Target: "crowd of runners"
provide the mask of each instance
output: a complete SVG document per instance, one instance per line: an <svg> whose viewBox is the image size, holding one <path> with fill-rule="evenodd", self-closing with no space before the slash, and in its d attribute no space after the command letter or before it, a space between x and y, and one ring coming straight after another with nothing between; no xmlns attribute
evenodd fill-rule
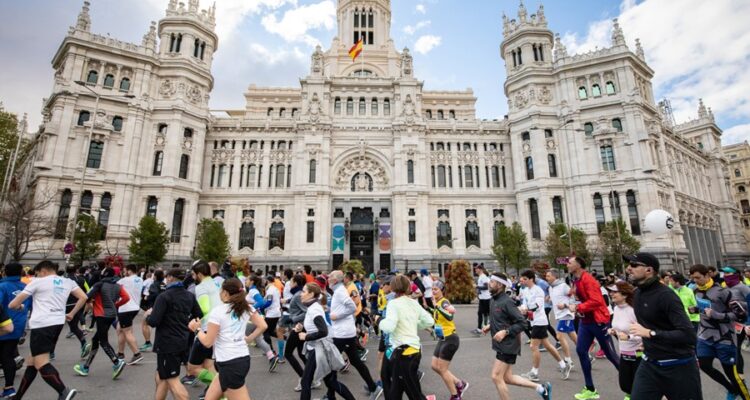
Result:
<svg viewBox="0 0 750 400"><path fill-rule="evenodd" d="M0 287L0 361L6 382L0 398L21 400L38 375L64 400L71 400L78 392L62 380L65 375L88 376L100 348L112 364L112 379L117 380L129 367L142 361L144 352L156 353L155 399L189 399L187 385L204 385L200 399L251 399L246 383L252 346L265 356L269 373L295 374L297 379L286 389L298 392L301 400L311 399L313 390L324 387L326 399L439 399L462 400L470 386L469 378L453 374L449 366L461 347L455 320L457 310L446 297L446 283L425 269L404 274L384 271L368 276L337 270L321 273L306 266L269 275L251 269L246 262L221 264L197 260L188 268L152 269L106 264L61 270L57 264L44 260L28 271L15 262L4 266ZM701 265L691 266L688 276L660 270L658 259L646 252L624 258L625 275L600 277L588 272L584 259L569 257L566 268L556 269L539 262L515 276L488 272L483 265L473 265L478 303L476 328L467 335L488 335L495 358L490 374L500 399L510 400L509 385L527 388L543 399L553 399L553 380L569 380L572 369L580 369L584 378L582 390L573 397L579 400L600 399L590 365L598 358L605 358L618 372L620 389L625 400L677 400L702 399L700 371L726 388L726 400L750 399L744 380L743 342L749 331L750 278L730 266L721 271ZM81 361L62 374L53 365L56 346L65 324L80 345ZM513 368L524 347L529 346L532 370L517 376ZM445 388L431 388L435 394L425 394L420 382L425 373L437 373ZM364 391L347 387L337 376L353 370L361 377ZM437 342L428 367L423 362L422 338L430 334ZM367 367L367 342L377 340L377 369ZM555 369L541 369L543 353L552 358ZM28 340L30 354L24 360L17 347ZM116 331L117 343L109 343L110 330ZM279 371L280 364L287 364L291 368Z"/></svg>

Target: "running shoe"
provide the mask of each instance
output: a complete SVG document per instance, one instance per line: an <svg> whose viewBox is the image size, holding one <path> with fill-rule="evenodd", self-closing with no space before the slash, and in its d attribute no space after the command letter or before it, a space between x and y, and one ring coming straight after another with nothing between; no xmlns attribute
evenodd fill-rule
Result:
<svg viewBox="0 0 750 400"><path fill-rule="evenodd" d="M577 394L574 395L575 399L580 400L593 400L600 399L600 397L597 391L591 391L588 389L584 387L582 391Z"/></svg>
<svg viewBox="0 0 750 400"><path fill-rule="evenodd" d="M138 363L143 360L143 356L140 352L135 354L134 354L132 358L125 364L129 365L133 365Z"/></svg>
<svg viewBox="0 0 750 400"><path fill-rule="evenodd" d="M311 386L312 389L317 389L321 387L322 383L319 379L318 381L313 381L312 385Z"/></svg>
<svg viewBox="0 0 750 400"><path fill-rule="evenodd" d="M606 356L603 350L600 349L596 354L595 357L598 359L602 359L606 357Z"/></svg>
<svg viewBox="0 0 750 400"><path fill-rule="evenodd" d="M121 360L124 360L125 358L125 354L123 353L117 353L117 358Z"/></svg>
<svg viewBox="0 0 750 400"><path fill-rule="evenodd" d="M81 348L81 359L85 359L90 355L92 347L92 345L90 342L86 342Z"/></svg>
<svg viewBox="0 0 750 400"><path fill-rule="evenodd" d="M449 399L450 400L461 400L461 397L457 394L455 395L451 395Z"/></svg>
<svg viewBox="0 0 750 400"><path fill-rule="evenodd" d="M421 382L425 375L424 371L418 370L418 380Z"/></svg>
<svg viewBox="0 0 750 400"><path fill-rule="evenodd" d="M552 390L552 386L550 382L546 382L542 385L544 389L544 393L540 393L541 398L545 400L551 400L552 396L551 397Z"/></svg>
<svg viewBox="0 0 750 400"><path fill-rule="evenodd" d="M368 349L364 349L359 356L359 357L362 362L366 362L367 358L368 353L369 355L369 351Z"/></svg>
<svg viewBox="0 0 750 400"><path fill-rule="evenodd" d="M561 368L559 368L560 373L563 380L568 380L569 378L570 373L572 369L572 365L565 363L565 366Z"/></svg>
<svg viewBox="0 0 750 400"><path fill-rule="evenodd" d="M372 392L370 392L369 396L369 400L378 400L383 393L383 388L380 386L376 386L376 389Z"/></svg>
<svg viewBox="0 0 750 400"><path fill-rule="evenodd" d="M84 365L79 363L80 364L76 364L73 368L76 374L80 376L88 376L89 374L89 368L85 367Z"/></svg>
<svg viewBox="0 0 750 400"><path fill-rule="evenodd" d="M437 399L436 395L432 394L433 395L427 395L425 396L426 400L437 400Z"/></svg>
<svg viewBox="0 0 750 400"><path fill-rule="evenodd" d="M478 329L474 329L469 332L476 335L482 335L482 330L477 328Z"/></svg>
<svg viewBox="0 0 750 400"><path fill-rule="evenodd" d="M282 357L280 357L278 361L280 365L281 364L285 364L286 363L286 359Z"/></svg>
<svg viewBox="0 0 750 400"><path fill-rule="evenodd" d="M457 384L455 385L457 392L458 397L461 398L463 394L467 391L469 387L469 383L463 380L462 380Z"/></svg>
<svg viewBox="0 0 750 400"><path fill-rule="evenodd" d="M58 398L58 400L72 400L75 396L77 394L77 390L76 389L68 388L66 387L60 394Z"/></svg>
<svg viewBox="0 0 750 400"><path fill-rule="evenodd" d="M6 389L3 390L2 395L0 395L1 398L6 399L11 399L16 395L16 391L15 388L11 388L13 387Z"/></svg>
<svg viewBox="0 0 750 400"><path fill-rule="evenodd" d="M738 396L739 395L734 394L730 392L727 392L726 396L726 400L736 400Z"/></svg>
<svg viewBox="0 0 750 400"><path fill-rule="evenodd" d="M540 380L538 374L539 373L535 373L532 371L530 371L526 373L521 375L521 377L529 380L533 382L539 382Z"/></svg>
<svg viewBox="0 0 750 400"><path fill-rule="evenodd" d="M539 351L542 352L547 352L547 350L544 346L540 344L539 347Z"/></svg>
<svg viewBox="0 0 750 400"><path fill-rule="evenodd" d="M19 370L22 368L25 362L25 360L22 356L18 356L14 358L16 369Z"/></svg>
<svg viewBox="0 0 750 400"><path fill-rule="evenodd" d="M146 343L141 346L140 345L139 351L143 352L146 351L150 351L152 348L153 347L151 343Z"/></svg>
<svg viewBox="0 0 750 400"><path fill-rule="evenodd" d="M184 385L192 386L196 384L198 380L196 376L192 375L184 375L180 380L180 382Z"/></svg>
<svg viewBox="0 0 750 400"><path fill-rule="evenodd" d="M279 360L277 356L272 357L274 358L269 359L269 372L275 372L278 366L278 362Z"/></svg>
<svg viewBox="0 0 750 400"><path fill-rule="evenodd" d="M298 384L294 389L295 392L301 392L302 390L301 379L299 379L298 382Z"/></svg>
<svg viewBox="0 0 750 400"><path fill-rule="evenodd" d="M72 338L74 335L74 333L72 332L68 332L70 333L66 334L65 338L68 339Z"/></svg>
<svg viewBox="0 0 750 400"><path fill-rule="evenodd" d="M113 365L113 370L112 379L115 380L120 376L126 364L124 360L118 360L117 364Z"/></svg>

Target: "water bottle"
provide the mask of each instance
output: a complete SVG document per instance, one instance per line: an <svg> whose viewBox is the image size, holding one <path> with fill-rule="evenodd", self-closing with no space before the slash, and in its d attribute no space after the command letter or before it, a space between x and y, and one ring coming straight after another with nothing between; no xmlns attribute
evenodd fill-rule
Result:
<svg viewBox="0 0 750 400"><path fill-rule="evenodd" d="M439 340L443 340L444 338L444 333L443 329L441 325L435 325L434 330L436 336Z"/></svg>

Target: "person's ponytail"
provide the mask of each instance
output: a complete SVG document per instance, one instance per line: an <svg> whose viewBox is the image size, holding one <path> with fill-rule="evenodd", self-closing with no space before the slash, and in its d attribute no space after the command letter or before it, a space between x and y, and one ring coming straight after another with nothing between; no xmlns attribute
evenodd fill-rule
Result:
<svg viewBox="0 0 750 400"><path fill-rule="evenodd" d="M250 307L245 298L245 294L242 288L241 282L236 278L231 278L224 281L221 288L229 295L229 297L226 302L230 307L231 311L238 317L250 311Z"/></svg>

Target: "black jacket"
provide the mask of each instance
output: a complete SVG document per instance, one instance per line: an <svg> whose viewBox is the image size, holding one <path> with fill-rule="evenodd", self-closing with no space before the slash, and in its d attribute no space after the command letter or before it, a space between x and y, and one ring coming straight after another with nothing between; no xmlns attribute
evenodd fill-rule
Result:
<svg viewBox="0 0 750 400"><path fill-rule="evenodd" d="M658 278L643 284L637 288L634 297L634 310L638 323L648 329L656 332L656 338L643 338L644 352L649 359L656 360L665 360L695 357L695 348L697 336L680 299L672 289L659 283Z"/></svg>
<svg viewBox="0 0 750 400"><path fill-rule="evenodd" d="M203 314L194 295L187 291L181 282L168 286L156 299L151 313L147 319L148 324L156 329L154 345L154 352L161 353L178 353L185 352L188 348L188 340L190 332L187 326L189 321L194 318L202 318Z"/></svg>
<svg viewBox="0 0 750 400"><path fill-rule="evenodd" d="M490 331L493 337L498 332L502 330L508 330L508 334L501 343L492 339L492 349L497 352L508 355L519 355L521 348L520 333L523 332L526 324L526 319L520 312L514 301L505 293L500 293L493 296L490 303Z"/></svg>

